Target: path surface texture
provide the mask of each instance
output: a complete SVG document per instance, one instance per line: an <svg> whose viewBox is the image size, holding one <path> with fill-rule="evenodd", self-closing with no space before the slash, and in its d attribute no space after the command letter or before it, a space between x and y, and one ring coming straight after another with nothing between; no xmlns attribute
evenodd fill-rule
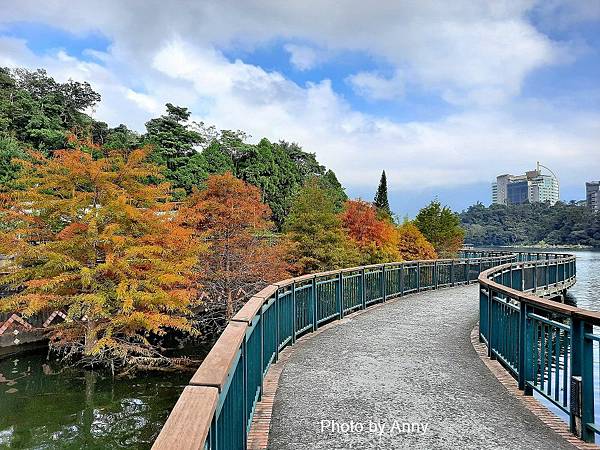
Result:
<svg viewBox="0 0 600 450"><path fill-rule="evenodd" d="M273 450L354 449L431 449L442 448L473 449L574 449L528 410L489 372L474 350L470 341L470 333L478 319L478 286L468 286L417 294L397 299L354 317L311 338L300 340L284 368L275 398L268 448Z"/></svg>

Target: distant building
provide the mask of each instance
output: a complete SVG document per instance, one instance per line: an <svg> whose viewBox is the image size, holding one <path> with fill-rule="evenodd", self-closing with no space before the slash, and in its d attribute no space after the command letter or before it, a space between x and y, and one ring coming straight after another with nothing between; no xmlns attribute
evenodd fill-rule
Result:
<svg viewBox="0 0 600 450"><path fill-rule="evenodd" d="M586 205L590 208L595 212L600 212L600 181L594 182L586 182Z"/></svg>
<svg viewBox="0 0 600 450"><path fill-rule="evenodd" d="M522 175L516 175L506 174L498 176L495 183L492 184L492 203L496 204L511 205L515 204L547 202L552 205L559 201L560 196L558 179L553 175L543 174L540 169L541 165L538 163L537 168Z"/></svg>

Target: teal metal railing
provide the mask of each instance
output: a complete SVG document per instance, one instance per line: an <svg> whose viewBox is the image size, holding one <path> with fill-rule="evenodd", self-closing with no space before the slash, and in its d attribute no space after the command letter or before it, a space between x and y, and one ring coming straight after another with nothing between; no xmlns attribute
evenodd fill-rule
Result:
<svg viewBox="0 0 600 450"><path fill-rule="evenodd" d="M329 322L340 319L353 312L390 299L416 292L474 282L482 272L495 266L512 263L524 258L523 254L487 251L465 251L459 259L402 262L359 267L297 277L268 286L249 300L230 322L182 394L154 445L155 449L195 448L215 450L243 450L247 448L248 435L257 403L262 399L264 378L271 365L277 361L280 352L299 338Z"/></svg>
<svg viewBox="0 0 600 450"><path fill-rule="evenodd" d="M531 396L534 391L556 406L569 417L569 430L587 442L595 442L595 432L600 432L600 425L595 418L595 393L594 384L598 385L600 376L598 368L594 368L594 353L600 342L600 334L594 331L594 326L600 325L600 313L589 311L543 298L555 296L563 292L575 283L576 269L576 258L571 255L538 254L537 257L519 255L519 262L505 264L483 272L479 277L480 289L480 340L486 343L489 357L496 359L518 380L519 389Z"/></svg>

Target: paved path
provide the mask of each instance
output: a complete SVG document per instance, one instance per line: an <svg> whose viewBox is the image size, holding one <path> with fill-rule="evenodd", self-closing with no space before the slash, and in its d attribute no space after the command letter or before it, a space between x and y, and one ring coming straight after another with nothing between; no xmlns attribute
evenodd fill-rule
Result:
<svg viewBox="0 0 600 450"><path fill-rule="evenodd" d="M478 318L478 286L468 286L407 296L352 318L309 339L299 341L284 368L275 400L268 448L273 450L354 449L427 449L442 448L477 449L573 449L531 413L497 381L475 352L470 341L470 333ZM413 433L401 433L404 422L415 423ZM374 431L376 424L387 421L383 433ZM352 430L347 429L352 420L355 424Z"/></svg>

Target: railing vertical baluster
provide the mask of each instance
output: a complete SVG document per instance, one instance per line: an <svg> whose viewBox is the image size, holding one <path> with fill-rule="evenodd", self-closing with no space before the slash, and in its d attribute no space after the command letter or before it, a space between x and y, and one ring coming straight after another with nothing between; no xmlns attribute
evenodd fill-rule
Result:
<svg viewBox="0 0 600 450"><path fill-rule="evenodd" d="M438 284L439 272L438 274L439 267L437 261L438 260L434 261L433 271L434 283L434 289L436 289L438 288Z"/></svg>
<svg viewBox="0 0 600 450"><path fill-rule="evenodd" d="M451 260L450 269L450 282L451 286L455 286L454 273L454 264L455 260L453 259Z"/></svg>

